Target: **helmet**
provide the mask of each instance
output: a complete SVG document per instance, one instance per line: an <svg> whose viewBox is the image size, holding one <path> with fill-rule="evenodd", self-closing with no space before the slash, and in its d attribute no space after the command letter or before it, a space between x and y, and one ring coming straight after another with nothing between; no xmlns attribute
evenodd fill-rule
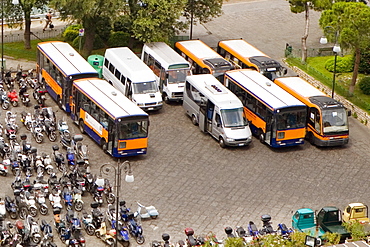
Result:
<svg viewBox="0 0 370 247"><path fill-rule="evenodd" d="M52 173L51 176L52 178L56 178L56 174L54 173Z"/></svg>

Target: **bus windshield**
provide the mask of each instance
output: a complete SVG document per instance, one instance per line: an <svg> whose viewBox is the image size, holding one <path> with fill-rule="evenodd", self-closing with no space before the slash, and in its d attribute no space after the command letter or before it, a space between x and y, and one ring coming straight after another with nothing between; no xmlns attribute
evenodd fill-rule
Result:
<svg viewBox="0 0 370 247"><path fill-rule="evenodd" d="M224 125L224 127L232 128L233 127L239 127L246 126L247 124L247 122L243 116L243 108L238 108L234 109L222 109L221 112L222 118Z"/></svg>
<svg viewBox="0 0 370 247"><path fill-rule="evenodd" d="M117 129L118 127L118 139L120 140L136 138L146 138L148 135L148 122L147 120L144 120L140 121L124 121L118 122Z"/></svg>
<svg viewBox="0 0 370 247"><path fill-rule="evenodd" d="M169 70L168 73L168 83L184 83L186 79L186 76L189 75L189 69L183 69L181 70Z"/></svg>
<svg viewBox="0 0 370 247"><path fill-rule="evenodd" d="M141 94L154 93L158 92L158 89L156 85L155 81L151 81L147 82L133 83L133 92L136 94Z"/></svg>
<svg viewBox="0 0 370 247"><path fill-rule="evenodd" d="M349 128L348 127L348 122L347 113L345 109L343 108L335 108L329 109L331 108L322 110L324 132L325 134L343 132L347 132Z"/></svg>
<svg viewBox="0 0 370 247"><path fill-rule="evenodd" d="M301 110L297 110L293 112L287 111L289 112L284 111L277 114L277 130L283 130L290 129L301 128L305 127L306 113L306 109L304 108Z"/></svg>

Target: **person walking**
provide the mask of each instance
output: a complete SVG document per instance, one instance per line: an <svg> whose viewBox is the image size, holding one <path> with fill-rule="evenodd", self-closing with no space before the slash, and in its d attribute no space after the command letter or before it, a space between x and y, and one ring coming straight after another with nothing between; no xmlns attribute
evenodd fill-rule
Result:
<svg viewBox="0 0 370 247"><path fill-rule="evenodd" d="M46 14L46 23L44 28L43 31L43 33L48 26L52 29L53 28L52 19L51 10L50 12Z"/></svg>

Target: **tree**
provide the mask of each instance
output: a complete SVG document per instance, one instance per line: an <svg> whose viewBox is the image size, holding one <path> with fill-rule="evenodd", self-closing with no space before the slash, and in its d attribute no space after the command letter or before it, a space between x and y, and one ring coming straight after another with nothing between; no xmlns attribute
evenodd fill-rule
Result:
<svg viewBox="0 0 370 247"><path fill-rule="evenodd" d="M307 47L306 42L308 37L309 31L309 10L312 9L316 11L320 11L331 6L331 1L329 0L286 0L289 1L291 12L296 13L300 13L304 12L305 14L305 29L304 34L301 39L302 49L302 62L306 63L307 55Z"/></svg>
<svg viewBox="0 0 370 247"><path fill-rule="evenodd" d="M12 26L22 26L24 21L24 45L25 49L31 49L30 37L31 35L31 12L33 8L41 9L45 9L45 5L47 4L49 0L19 0L18 4L13 4L11 0L3 0L4 8L4 12L5 12L4 16L7 22Z"/></svg>
<svg viewBox="0 0 370 247"><path fill-rule="evenodd" d="M145 3L139 4L135 3L129 3L130 11L127 22L131 28L129 31L133 37L143 42L148 42L163 41L168 42L170 38L180 31L184 31L186 27L185 23L179 20L186 3L186 0L146 0ZM128 1L132 2L132 0Z"/></svg>
<svg viewBox="0 0 370 247"><path fill-rule="evenodd" d="M324 11L321 16L319 22L321 28L326 32L327 32L328 40L333 41L335 38L335 33L338 32L338 43L344 48L348 48L354 50L355 58L354 68L351 83L349 89L349 94L353 96L354 89L356 84L361 56L361 50L367 48L370 43L370 9L366 4L355 2L338 2L333 4L331 9ZM327 26L334 28L335 32L328 33Z"/></svg>
<svg viewBox="0 0 370 247"><path fill-rule="evenodd" d="M105 0L87 0L83 1L69 0L51 0L51 5L56 9L60 11L62 20L71 19L84 27L84 43L82 49L82 55L86 57L90 54L93 49L94 42L97 30L99 23L104 23L109 28L114 19L124 10L124 4L122 4L122 1L114 0L107 1ZM104 22L101 20L105 20Z"/></svg>
<svg viewBox="0 0 370 247"><path fill-rule="evenodd" d="M186 7L185 7L183 16L187 19L188 24L190 24L192 29L193 22L194 23L198 23L203 24L208 22L214 18L220 16L222 13L222 8L223 0L187 0L187 2ZM190 32L192 35L192 30Z"/></svg>

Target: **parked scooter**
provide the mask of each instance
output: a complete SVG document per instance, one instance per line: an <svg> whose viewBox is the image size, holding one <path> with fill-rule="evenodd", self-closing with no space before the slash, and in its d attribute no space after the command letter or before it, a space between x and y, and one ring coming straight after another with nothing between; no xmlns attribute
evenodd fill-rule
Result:
<svg viewBox="0 0 370 247"><path fill-rule="evenodd" d="M20 97L23 104L27 107L29 106L30 102L29 93L27 93L27 85L23 83L24 84L21 84L19 92L19 97Z"/></svg>
<svg viewBox="0 0 370 247"><path fill-rule="evenodd" d="M7 176L8 174L8 170L6 165L3 164L5 163L0 163L0 175L3 176Z"/></svg>
<svg viewBox="0 0 370 247"><path fill-rule="evenodd" d="M124 246L128 246L130 245L129 238L129 232L127 228L128 227L123 226L121 222L119 220L117 224L116 218L116 213L114 206L111 204L108 205L108 210L106 211L107 217L111 225L112 229L116 229L117 238L116 236L116 239ZM116 228L116 224L117 225L119 226Z"/></svg>
<svg viewBox="0 0 370 247"><path fill-rule="evenodd" d="M51 142L52 142L56 141L57 137L57 135L55 129L55 123L49 119L47 117L44 121L43 127L44 131L48 137Z"/></svg>
<svg viewBox="0 0 370 247"><path fill-rule="evenodd" d="M36 121L34 119L32 122L31 132L37 143L39 143L39 144L43 142L44 138L43 134L42 133L42 125Z"/></svg>
<svg viewBox="0 0 370 247"><path fill-rule="evenodd" d="M3 201L1 197L0 200L0 221L4 219L5 219L6 213L6 211L7 213L6 208L4 200Z"/></svg>
<svg viewBox="0 0 370 247"><path fill-rule="evenodd" d="M28 232L28 236L32 242L36 244L36 245L40 243L41 242L41 238L40 229L38 224L30 214L28 217L27 215L26 226L26 232Z"/></svg>
<svg viewBox="0 0 370 247"><path fill-rule="evenodd" d="M48 92L47 91L45 88L37 87L39 88L35 88L33 94L34 99L36 100L41 107L45 107L46 95L44 95Z"/></svg>
<svg viewBox="0 0 370 247"><path fill-rule="evenodd" d="M274 234L276 233L273 228L271 224L271 216L266 214L267 215L263 215L262 214L261 219L263 223L263 228L258 232L262 235L269 234Z"/></svg>
<svg viewBox="0 0 370 247"><path fill-rule="evenodd" d="M248 228L249 234L255 238L259 237L260 234L254 222L252 221L250 221L248 225Z"/></svg>
<svg viewBox="0 0 370 247"><path fill-rule="evenodd" d="M52 228L50 224L46 222L47 221L43 219L41 225L41 230L43 234L43 241L42 239L43 243L44 243L48 241L53 241L53 237L54 237L52 232Z"/></svg>
<svg viewBox="0 0 370 247"><path fill-rule="evenodd" d="M53 151L53 156L54 162L55 162L57 167L60 172L65 172L66 168L64 162L64 156L63 154L59 152L59 146L57 145L53 145L52 147Z"/></svg>
<svg viewBox="0 0 370 247"><path fill-rule="evenodd" d="M294 234L294 230L292 228L288 228L284 223L279 223L277 227L277 234L281 235L284 238L289 238L289 237L293 232Z"/></svg>
<svg viewBox="0 0 370 247"><path fill-rule="evenodd" d="M18 95L15 89L11 90L10 92L8 92L7 96L11 104L15 107L19 106L18 105L18 100L19 102Z"/></svg>
<svg viewBox="0 0 370 247"><path fill-rule="evenodd" d="M187 246L197 246L204 245L205 243L205 239L203 237L199 237L195 238L194 235L194 230L191 228L185 228L185 233L187 237L186 242L187 242Z"/></svg>
<svg viewBox="0 0 370 247"><path fill-rule="evenodd" d="M82 199L82 191L80 189L76 188L74 188L73 191L73 205L75 210L79 212L82 211L84 204L83 200Z"/></svg>
<svg viewBox="0 0 370 247"><path fill-rule="evenodd" d="M143 231L141 226L137 220L135 220L134 215L134 213L130 212L128 215L128 220L127 224L129 231L129 232L135 239L137 243L141 245L142 244L145 242L145 239L143 235Z"/></svg>
<svg viewBox="0 0 370 247"><path fill-rule="evenodd" d="M91 214L87 214L86 210L85 212L84 210L82 213L82 222L85 230L88 235L93 236L95 233L95 229L96 229L93 223L93 218Z"/></svg>
<svg viewBox="0 0 370 247"><path fill-rule="evenodd" d="M49 199L51 206L52 204L53 209L57 209L61 210L63 207L61 203L61 198L57 190L53 189L52 191L53 192L49 194Z"/></svg>
<svg viewBox="0 0 370 247"><path fill-rule="evenodd" d="M253 241L253 236L252 236L246 232L244 228L240 226L237 226L235 232L237 237L242 238L245 243L247 244Z"/></svg>
<svg viewBox="0 0 370 247"><path fill-rule="evenodd" d="M3 88L4 87L0 87L0 101L2 109L5 110L9 109L10 105L10 103L8 99L7 95Z"/></svg>
<svg viewBox="0 0 370 247"><path fill-rule="evenodd" d="M27 130L31 131L33 118L31 113L27 113L23 111L22 113L21 111L21 122L23 123Z"/></svg>
<svg viewBox="0 0 370 247"><path fill-rule="evenodd" d="M116 230L113 230L107 231L106 224L104 220L102 223L101 221L101 226L99 229L95 230L95 236L99 238L108 245L110 246L114 246L115 242L115 237L114 239L115 231Z"/></svg>
<svg viewBox="0 0 370 247"><path fill-rule="evenodd" d="M157 218L159 214L157 210L154 206L145 206L137 202L138 206L137 211L135 213L135 217L139 216L140 218L144 219L153 218L151 219L155 219Z"/></svg>
<svg viewBox="0 0 370 247"><path fill-rule="evenodd" d="M61 137L64 137L70 140L71 140L72 137L70 133L68 124L67 123L64 119L60 119L58 122L58 127L59 133Z"/></svg>

